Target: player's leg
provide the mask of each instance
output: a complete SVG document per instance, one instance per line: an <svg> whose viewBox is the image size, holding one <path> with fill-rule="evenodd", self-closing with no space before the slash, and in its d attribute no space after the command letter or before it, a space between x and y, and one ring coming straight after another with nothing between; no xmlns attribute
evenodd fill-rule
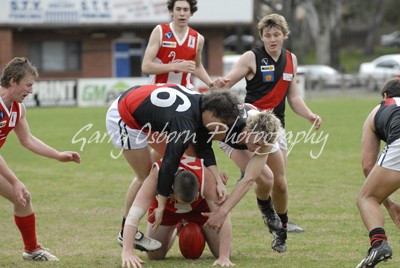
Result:
<svg viewBox="0 0 400 268"><path fill-rule="evenodd" d="M21 234L23 240L24 246L23 258L26 260L45 261L58 261L59 259L55 256L51 254L48 250L44 248L37 242L36 231L36 227L35 214L31 203L31 199L29 191L26 198L28 203L24 206L17 202L15 194L14 189L8 181L4 177L0 175L0 195L9 200L13 204L14 214L14 219L17 226ZM3 169L7 169L7 172L12 172L6 164L4 160L0 156L1 165Z"/></svg>
<svg viewBox="0 0 400 268"><path fill-rule="evenodd" d="M388 243L384 227L384 215L381 209L381 203L396 190L400 188L400 171L391 170L377 165L375 165L368 176L363 185L358 196L357 205L363 222L369 232L370 242L370 248L367 255L360 263L357 267L372 267L381 261L391 258L392 250Z"/></svg>
<svg viewBox="0 0 400 268"><path fill-rule="evenodd" d="M157 231L152 230L153 223L148 222L147 229L147 236L160 242L162 243L161 248L153 252L147 252L148 258L151 260L160 260L165 258L168 252L172 246L174 241L175 241L176 235L176 224L168 226L166 225L160 225Z"/></svg>

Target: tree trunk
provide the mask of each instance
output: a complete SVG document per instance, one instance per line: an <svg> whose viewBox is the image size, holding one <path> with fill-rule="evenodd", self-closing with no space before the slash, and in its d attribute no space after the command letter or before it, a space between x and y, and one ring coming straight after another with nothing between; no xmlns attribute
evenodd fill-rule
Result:
<svg viewBox="0 0 400 268"><path fill-rule="evenodd" d="M384 7L385 3L385 0L375 0L374 3L373 7L371 11L371 15L370 18L372 19L370 29L367 36L366 40L366 44L364 50L364 54L367 55L371 55L374 53L374 49L375 43L377 39L378 28L381 24L383 17L385 9Z"/></svg>

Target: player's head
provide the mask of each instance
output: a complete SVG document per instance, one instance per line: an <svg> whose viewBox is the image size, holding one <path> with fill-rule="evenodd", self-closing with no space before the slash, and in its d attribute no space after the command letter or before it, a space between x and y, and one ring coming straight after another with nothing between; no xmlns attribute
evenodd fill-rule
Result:
<svg viewBox="0 0 400 268"><path fill-rule="evenodd" d="M271 15L264 16L258 23L258 29L260 37L262 38L264 29L268 30L272 28L275 28L281 31L286 38L290 33L289 27L284 17L278 14L269 14Z"/></svg>
<svg viewBox="0 0 400 268"><path fill-rule="evenodd" d="M1 82L1 86L7 88L10 86L10 81L13 79L16 84L19 84L23 78L24 78L28 75L32 75L33 79L37 79L38 77L38 73L36 67L32 65L28 59L24 57L17 57L13 59L6 65L6 66L2 73L0 80Z"/></svg>
<svg viewBox="0 0 400 268"><path fill-rule="evenodd" d="M386 94L386 99L387 98L398 97L400 97L400 78L393 78L387 81L386 81L381 90L381 93L382 97L385 97L384 94Z"/></svg>
<svg viewBox="0 0 400 268"><path fill-rule="evenodd" d="M258 147L267 145L268 144L274 144L278 138L280 134L280 120L274 115L272 111L262 111L249 115L246 121L246 128L248 136L246 142L247 146L250 151L255 151Z"/></svg>
<svg viewBox="0 0 400 268"><path fill-rule="evenodd" d="M239 107L242 107L241 102L237 96L230 92L226 90L215 90L206 92L202 97L201 106L201 112L210 111L213 115L213 116L222 120L226 124L231 124L235 121L237 117L241 116L243 110Z"/></svg>
<svg viewBox="0 0 400 268"><path fill-rule="evenodd" d="M176 200L177 200L184 203L191 203L196 200L199 194L199 182L196 176L193 172L185 170L179 170L175 176L175 179L173 185L173 192Z"/></svg>
<svg viewBox="0 0 400 268"><path fill-rule="evenodd" d="M172 13L173 13L175 5L175 3L181 1L188 2L190 7L190 12L192 16L198 9L197 6L197 0L168 0L167 3L167 7L171 14Z"/></svg>

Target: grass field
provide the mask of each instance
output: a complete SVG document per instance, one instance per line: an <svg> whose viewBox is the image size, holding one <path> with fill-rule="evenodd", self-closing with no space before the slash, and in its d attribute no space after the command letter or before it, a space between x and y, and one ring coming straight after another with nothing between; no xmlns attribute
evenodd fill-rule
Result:
<svg viewBox="0 0 400 268"><path fill-rule="evenodd" d="M106 107L98 108L54 108L28 109L28 118L33 134L60 150L81 150L82 163L78 165L71 163L62 163L39 157L23 149L12 134L0 153L34 196L33 202L37 218L37 230L39 241L52 250L60 259L60 263L27 263L22 260L22 240L13 221L12 205L4 199L0 199L0 267L119 267L121 250L116 241L123 209L125 192L134 176L123 158L113 159L109 153L117 154L105 136L105 119ZM362 223L354 201L363 181L360 165L360 140L362 123L367 114L379 100L379 95L358 97L349 95L345 97L313 98L307 101L308 105L323 118L323 128L313 136L311 131L307 137L294 146L288 158L289 208L289 217L305 229L304 233L288 234L288 251L283 254L276 253L270 248L271 238L262 221L256 206L254 194L251 190L232 212L234 253L231 259L239 267L325 267L354 267L364 255L369 245L368 233ZM139 253L146 262L143 267L211 267L214 260L207 248L201 258L195 261L183 260L176 243L164 262L148 261L145 254ZM393 249L393 260L378 266L391 268L400 267L399 232L386 213L386 230ZM220 169L226 171L231 179L228 186L231 190L240 173L218 148L215 149ZM288 107L287 118L287 130L294 134L308 131L310 126L306 121L294 115ZM323 148L323 137L327 137L327 142ZM141 229L146 225L142 220ZM312 158L320 153L319 158Z"/></svg>

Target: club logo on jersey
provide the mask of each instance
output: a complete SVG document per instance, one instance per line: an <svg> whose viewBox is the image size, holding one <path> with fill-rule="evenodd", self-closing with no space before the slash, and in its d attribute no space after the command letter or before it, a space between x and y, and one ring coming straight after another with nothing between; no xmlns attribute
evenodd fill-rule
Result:
<svg viewBox="0 0 400 268"><path fill-rule="evenodd" d="M10 127L15 127L17 119L17 112L12 112L10 117L9 126Z"/></svg>
<svg viewBox="0 0 400 268"><path fill-rule="evenodd" d="M195 46L195 37L190 35L188 41L188 47L190 48L194 48Z"/></svg>
<svg viewBox="0 0 400 268"><path fill-rule="evenodd" d="M293 75L294 74L287 73L283 73L283 80L286 81L292 81Z"/></svg>
<svg viewBox="0 0 400 268"><path fill-rule="evenodd" d="M263 58L261 61L263 65L268 65L268 58Z"/></svg>
<svg viewBox="0 0 400 268"><path fill-rule="evenodd" d="M0 119L1 121L4 117L4 112L0 110Z"/></svg>
<svg viewBox="0 0 400 268"><path fill-rule="evenodd" d="M176 42L168 41L163 41L162 43L162 47L175 48L176 48Z"/></svg>
<svg viewBox="0 0 400 268"><path fill-rule="evenodd" d="M169 39L173 38L173 33L172 32L168 32L164 34L165 37Z"/></svg>
<svg viewBox="0 0 400 268"><path fill-rule="evenodd" d="M272 72L264 72L262 73L263 77L263 82L273 82L274 80L274 73Z"/></svg>
<svg viewBox="0 0 400 268"><path fill-rule="evenodd" d="M4 127L5 125L6 127L7 120L0 122L0 128Z"/></svg>

